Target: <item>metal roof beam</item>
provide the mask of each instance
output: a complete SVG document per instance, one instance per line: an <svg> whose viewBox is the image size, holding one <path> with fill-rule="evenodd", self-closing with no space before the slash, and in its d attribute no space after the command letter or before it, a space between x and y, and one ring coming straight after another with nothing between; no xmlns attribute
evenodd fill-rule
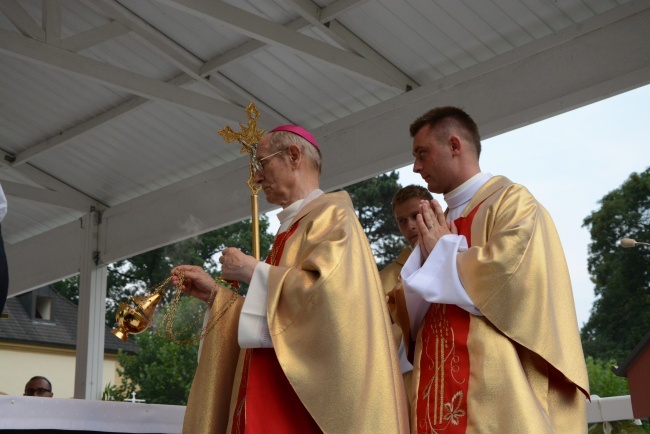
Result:
<svg viewBox="0 0 650 434"><path fill-rule="evenodd" d="M297 12L310 23L341 46L350 51L358 54L374 64L384 72L395 80L404 83L402 90L406 90L406 87L415 88L420 86L413 80L393 64L388 61L375 50L334 18L324 21L321 16L323 9L310 0L288 0Z"/></svg>
<svg viewBox="0 0 650 434"><path fill-rule="evenodd" d="M282 25L260 17L219 0L159 0L160 2L199 17L212 19L226 25L235 31L268 44L286 49L300 56L306 56L335 68L375 82L381 85L402 90L406 89L406 83L394 80L366 59L357 55L288 29Z"/></svg>
<svg viewBox="0 0 650 434"><path fill-rule="evenodd" d="M11 158L10 155L0 151L0 165L4 166L3 171L7 172L15 171L24 177L43 187L52 194L46 195L42 192L35 192L17 187L5 190L9 196L23 197L33 200L42 201L47 203L59 202L54 204L73 209L79 209L86 212L93 207L98 208L107 208L106 205L87 195L75 189L37 168L31 165L26 164L17 168L12 167L5 157ZM10 181L3 181L4 185ZM19 185L23 184L14 183Z"/></svg>
<svg viewBox="0 0 650 434"><path fill-rule="evenodd" d="M37 156L45 152L61 145L89 131L150 102L150 100L142 97L134 97L124 103L58 134L44 141L30 147L15 156L15 160L10 166L17 167L26 163Z"/></svg>
<svg viewBox="0 0 650 434"><path fill-rule="evenodd" d="M107 204L101 202L85 194L48 174L40 169L29 164L22 166L18 169L22 175L42 186L46 188L68 197L76 202L80 202L86 204L86 211L92 207L99 208L108 208Z"/></svg>
<svg viewBox="0 0 650 434"><path fill-rule="evenodd" d="M45 33L45 41L46 43L54 46L61 47L61 9L60 0L43 0L42 5L42 26Z"/></svg>
<svg viewBox="0 0 650 434"><path fill-rule="evenodd" d="M58 192L46 189L9 181L2 181L3 189L8 196L10 196L50 204L73 209L85 212L89 212L90 208L87 203L82 202L75 200L75 198L62 194Z"/></svg>
<svg viewBox="0 0 650 434"><path fill-rule="evenodd" d="M198 73L201 78L210 75L209 83L219 89L222 94L235 103L244 106L250 101L254 101L264 117L272 119L277 123L290 123L291 121L223 75L217 72L218 69L230 63L264 48L267 44L256 40L252 40L228 52L217 56L202 65ZM26 163L37 156L63 144L101 125L151 102L147 98L137 96L118 106L42 142L36 144L16 155L12 167L16 167ZM69 51L78 52L132 31L119 21L112 21L104 25L67 38L62 41L63 48ZM338 14L368 0L340 0L320 10L322 21L330 21ZM135 15L114 2L108 1L102 7L100 3L86 3L92 9L114 17L122 15L122 21L129 19L136 21ZM195 77L187 74L181 74L166 83L178 86L186 85L195 81ZM295 31L312 26L306 19L299 18L286 25L288 29Z"/></svg>
<svg viewBox="0 0 650 434"><path fill-rule="evenodd" d="M239 59L253 54L269 45L256 39L251 39L245 43L222 54L216 56L212 59L206 62L201 69L201 74L204 75L210 74L228 64ZM338 14L342 13L360 4L367 2L369 0L339 0L320 10L320 22L323 23L334 20ZM313 25L302 16L284 25L284 27L294 32L311 27Z"/></svg>
<svg viewBox="0 0 650 434"><path fill-rule="evenodd" d="M77 34L69 37L62 40L62 47L68 51L79 52L107 41L123 35L129 33L129 29L124 26L120 23L116 21L112 21L103 25Z"/></svg>
<svg viewBox="0 0 650 434"><path fill-rule="evenodd" d="M251 40L225 53L221 54L206 62L200 71L202 75L209 74L228 64L241 58L251 55L269 45L256 39ZM367 2L369 0L339 0L320 10L320 22L323 23L334 20L336 16L360 4ZM308 28L313 25L304 18L300 17L284 25L288 30L296 31Z"/></svg>
<svg viewBox="0 0 650 434"><path fill-rule="evenodd" d="M41 41L45 41L45 32L39 25L15 0L5 0L0 2L0 9L13 25L25 36Z"/></svg>
<svg viewBox="0 0 650 434"><path fill-rule="evenodd" d="M287 124L293 122L264 102L221 73L215 72L209 75L208 81L214 85L218 85L223 92L229 95L239 103L243 105L248 105L251 101L255 103L256 107L265 119L259 122L263 126L276 124Z"/></svg>
<svg viewBox="0 0 650 434"><path fill-rule="evenodd" d="M152 100L142 97L137 96L130 99L124 103L58 134L44 141L34 145L14 156L8 156L14 163L3 160L5 165L16 168L23 165L43 153L62 145L79 136L132 111L152 103ZM177 86L182 86L194 82L194 80L186 74L182 74L167 82L169 84ZM219 74L213 74L209 80L219 80L222 86L232 86L234 90L237 85L231 82L226 78ZM262 112L271 115L274 111L261 102L258 108ZM290 122L279 114L271 116L279 123L288 123Z"/></svg>
<svg viewBox="0 0 650 434"><path fill-rule="evenodd" d="M370 0L338 0L321 9L320 15L320 19L324 22L332 20L341 14L368 2Z"/></svg>
<svg viewBox="0 0 650 434"><path fill-rule="evenodd" d="M101 62L55 47L24 37L12 32L0 29L0 51L12 56L72 73L100 83L110 87L115 88L150 99L165 102L199 111L227 120L236 120L240 118L242 107L209 97L117 67Z"/></svg>
<svg viewBox="0 0 650 434"><path fill-rule="evenodd" d="M327 27L320 21L320 16L321 8L316 4L310 0L288 0L290 7L304 18L313 26L322 30Z"/></svg>
<svg viewBox="0 0 650 434"><path fill-rule="evenodd" d="M201 71L202 74L208 74L221 68L230 63L239 59L253 54L269 45L256 39L252 39L222 54L216 56L212 59L206 62ZM295 31L312 26L309 22L303 18L298 18L284 26L291 31Z"/></svg>
<svg viewBox="0 0 650 434"><path fill-rule="evenodd" d="M86 48L129 32L126 24L131 21L131 26L141 32L152 32L145 42L166 37L143 22L129 11L109 1L104 7L100 7L101 3L91 5L92 9L117 17L124 23L113 21L105 25L62 40L64 49L71 51L80 51ZM167 82L168 84L180 87L194 82L199 79L211 89L237 105L246 106L250 101L254 101L265 118L272 119L278 123L291 123L288 119L268 105L243 89L226 77L217 73L211 68L206 69L200 68L199 74L194 71L195 67L186 62L183 69L189 74L182 74ZM151 102L148 98L137 96L122 104L40 143L35 144L13 157L12 167L17 167L29 161L39 155L63 144L111 120L130 112ZM183 57L191 59L191 63L198 66L204 64L200 60L170 40L162 45L176 47ZM202 77L212 74L209 81ZM178 60L179 56L166 56ZM162 44L156 44L154 48L159 48ZM168 55L168 49L163 54Z"/></svg>
<svg viewBox="0 0 650 434"><path fill-rule="evenodd" d="M208 90L215 93L230 102L245 107L251 100L255 102L262 113L284 121L287 120L269 106L263 103L256 97L231 84L226 86L222 84L224 80L208 80L204 77L208 74L202 73L203 61L129 10L114 0L103 0L99 2L91 2L86 5L99 12L107 14L120 22L145 42L178 67L195 81L199 82Z"/></svg>
<svg viewBox="0 0 650 434"><path fill-rule="evenodd" d="M196 80L203 82L203 78L199 74L199 69L204 63L195 56L180 46L174 41L154 28L148 23L117 2L110 0L101 0L85 3L88 7L100 13L104 13L116 20L133 32L138 37L161 54L168 60L184 72ZM214 90L209 84L205 84L208 89Z"/></svg>
<svg viewBox="0 0 650 434"><path fill-rule="evenodd" d="M103 2L91 3L86 4L96 11L104 13L118 20L114 22L115 28L108 29L116 34L124 29L133 31L170 59L179 59L176 55L169 56L167 47L171 47L194 64L201 64L200 70L195 74L193 66L176 63L184 71L195 80L201 79L204 84L208 83L211 89L227 99L239 105L244 105L253 100L262 114L278 123L290 123L291 121L254 95L249 93L224 75L217 73L217 69L237 59L251 54L267 45L255 40L205 63L174 42L117 2L110 0L103 0ZM321 12L323 22L331 20L337 15L368 0L340 0L321 10L315 5ZM310 23L303 19L297 19L285 26L292 30L298 30L310 27ZM62 134L54 139L63 144ZM94 35L89 34L87 38L79 38L79 42ZM46 141L36 146L47 146ZM206 75L210 75L210 80L203 79ZM403 80L411 80L403 74Z"/></svg>

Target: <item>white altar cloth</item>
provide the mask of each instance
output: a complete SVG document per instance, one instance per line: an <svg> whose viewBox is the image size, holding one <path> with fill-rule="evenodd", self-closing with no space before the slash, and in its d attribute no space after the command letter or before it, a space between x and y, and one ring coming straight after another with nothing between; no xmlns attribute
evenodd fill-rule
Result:
<svg viewBox="0 0 650 434"><path fill-rule="evenodd" d="M96 431L122 433L181 433L185 407L181 406L105 401L97 401L70 399L16 396L0 396L0 430L29 430L50 429L80 431Z"/></svg>
<svg viewBox="0 0 650 434"><path fill-rule="evenodd" d="M119 402L93 401L69 399L16 396L0 396L0 430L44 430L51 429L75 431L93 431L123 433L181 433L185 407L181 406ZM602 399L592 394L592 401L587 403L588 423L633 419L630 395Z"/></svg>

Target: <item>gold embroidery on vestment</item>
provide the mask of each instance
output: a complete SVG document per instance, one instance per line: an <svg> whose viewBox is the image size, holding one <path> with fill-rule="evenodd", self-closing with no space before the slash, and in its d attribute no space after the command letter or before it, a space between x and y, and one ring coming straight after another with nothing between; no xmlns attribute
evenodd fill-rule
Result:
<svg viewBox="0 0 650 434"><path fill-rule="evenodd" d="M432 377L423 390L421 399L426 401L426 419L418 421L419 428L423 428L432 433L444 431L450 424L457 425L466 414L461 408L464 396L462 390L456 391L450 402L445 402L444 396L445 388L453 388L466 382L468 378L458 378L460 357L456 354L454 329L449 323L446 314L446 304L431 304L431 317L427 327L422 330L422 338L423 358L426 357L427 361L426 365L428 369L434 372ZM445 366L448 362L451 382L445 383ZM429 353L429 348L433 348L433 354Z"/></svg>

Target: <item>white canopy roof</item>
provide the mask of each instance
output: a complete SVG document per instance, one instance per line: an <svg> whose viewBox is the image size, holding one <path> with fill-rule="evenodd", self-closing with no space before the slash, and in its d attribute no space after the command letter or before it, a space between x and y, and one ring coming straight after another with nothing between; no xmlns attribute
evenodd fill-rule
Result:
<svg viewBox="0 0 650 434"><path fill-rule="evenodd" d="M0 2L0 100L0 180L9 199L9 212L2 224L11 270L11 296L79 272L84 249L79 218L95 209L102 215L92 250L98 262L105 264L240 220L250 214L245 183L247 159L239 154L239 144L225 144L217 130L246 120L243 108L252 100L262 112L260 124L267 129L281 123L297 123L315 132L324 154L323 188L334 189L412 162L408 126L413 119L434 106L448 104L463 106L475 119L486 138L650 82L650 1L601 0L527 1L503 0L428 1L299 0L203 1L199 0L115 1L18 0Z"/></svg>

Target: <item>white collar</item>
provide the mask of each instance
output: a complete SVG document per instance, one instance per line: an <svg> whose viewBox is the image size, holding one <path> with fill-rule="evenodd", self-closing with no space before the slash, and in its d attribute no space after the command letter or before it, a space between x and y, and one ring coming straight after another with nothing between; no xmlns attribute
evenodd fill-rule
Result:
<svg viewBox="0 0 650 434"><path fill-rule="evenodd" d="M315 189L304 199L300 199L294 202L290 205L285 208L277 214L277 217L280 222L280 227L278 231L280 233L287 229L292 220L295 216L305 205L318 197L325 193L319 189Z"/></svg>
<svg viewBox="0 0 650 434"><path fill-rule="evenodd" d="M444 195L444 199L450 209L448 214L452 214L451 218L454 219L461 214L465 206L482 186L493 176L488 173L479 172L452 191Z"/></svg>

